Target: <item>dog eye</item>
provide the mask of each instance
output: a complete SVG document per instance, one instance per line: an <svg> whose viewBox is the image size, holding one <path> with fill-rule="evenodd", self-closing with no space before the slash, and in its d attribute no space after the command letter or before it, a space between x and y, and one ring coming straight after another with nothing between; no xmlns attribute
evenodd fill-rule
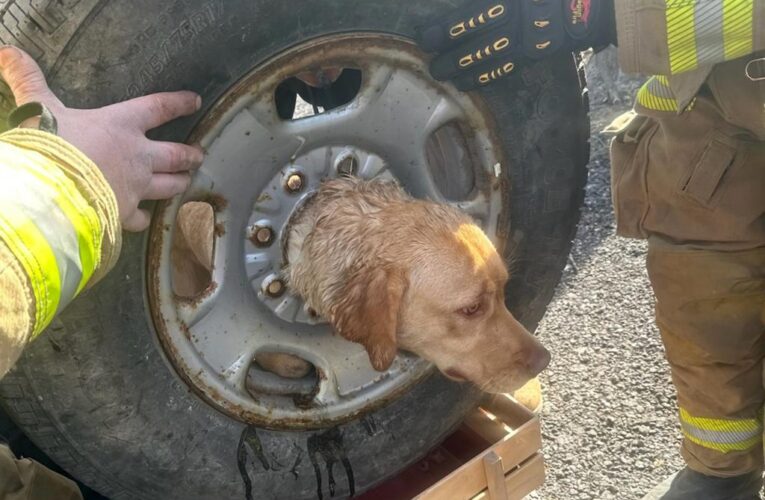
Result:
<svg viewBox="0 0 765 500"><path fill-rule="evenodd" d="M475 303L470 306L466 307L461 310L461 312L463 315L468 317L473 316L479 312L481 308L481 303Z"/></svg>

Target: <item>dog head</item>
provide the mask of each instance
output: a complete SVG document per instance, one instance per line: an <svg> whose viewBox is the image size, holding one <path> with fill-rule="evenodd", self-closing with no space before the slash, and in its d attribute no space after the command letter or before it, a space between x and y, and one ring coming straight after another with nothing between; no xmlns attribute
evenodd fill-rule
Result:
<svg viewBox="0 0 765 500"><path fill-rule="evenodd" d="M517 321L506 307L504 292L509 276L502 258L482 230L464 215L448 208L423 205L422 214L398 214L420 220L421 227L412 229L412 233L396 236L402 242L389 254L396 255L381 264L363 266L346 276L344 293L334 305L331 321L337 332L346 338L364 345L375 370L385 370L390 366L399 348L412 352L432 362L449 378L469 381L487 392L512 392L545 368L550 358L548 351ZM389 240L379 244L391 250L390 235L382 235Z"/></svg>

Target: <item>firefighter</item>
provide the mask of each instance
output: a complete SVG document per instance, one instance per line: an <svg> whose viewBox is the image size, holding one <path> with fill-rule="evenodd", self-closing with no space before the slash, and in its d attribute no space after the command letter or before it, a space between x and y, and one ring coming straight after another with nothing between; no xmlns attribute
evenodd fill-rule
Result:
<svg viewBox="0 0 765 500"><path fill-rule="evenodd" d="M156 94L95 110L78 110L65 107L49 89L38 66L27 54L14 47L2 47L0 51L0 73L20 106L11 116L11 121L25 126L0 134L0 313L0 379L17 359L25 345L41 333L55 315L86 287L91 286L110 270L119 256L122 230L139 231L148 227L149 214L138 208L139 201L169 198L185 190L189 181L189 171L199 166L204 158L200 148L174 143L152 141L146 138L146 131L181 116L192 114L200 108L201 98L190 91ZM82 497L75 483L29 459L17 460L0 438L0 498L78 499Z"/></svg>
<svg viewBox="0 0 765 500"><path fill-rule="evenodd" d="M612 192L618 235L648 240L647 269L657 301L656 316L677 392L683 440L681 452L687 467L649 492L647 499L722 500L758 498L763 479L762 414L764 400L763 361L765 354L765 58L765 0L605 0L498 0L490 2L469 2L448 17L420 29L419 42L424 49L436 53L430 68L435 79L452 80L459 89L468 90L502 81L522 72L522 67L560 51L577 51L617 44L622 70L652 75L638 92L633 113L616 130L612 145Z"/></svg>

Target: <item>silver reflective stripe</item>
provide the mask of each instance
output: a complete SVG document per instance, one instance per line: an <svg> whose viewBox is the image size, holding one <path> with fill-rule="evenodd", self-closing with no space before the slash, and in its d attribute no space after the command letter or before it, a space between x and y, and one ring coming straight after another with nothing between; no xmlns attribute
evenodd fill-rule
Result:
<svg viewBox="0 0 765 500"><path fill-rule="evenodd" d="M665 76L653 76L639 90L637 96L637 104L649 110L669 112L677 112L678 108L677 102Z"/></svg>
<svg viewBox="0 0 765 500"><path fill-rule="evenodd" d="M654 96L666 99L675 99L675 96L670 87L667 79L663 76L653 76L647 83L648 89Z"/></svg>
<svg viewBox="0 0 765 500"><path fill-rule="evenodd" d="M721 444L728 444L743 443L760 437L763 430L759 429L748 431L715 430L717 431L701 429L681 420L682 430L688 435L707 442Z"/></svg>
<svg viewBox="0 0 765 500"><path fill-rule="evenodd" d="M700 66L719 62L725 60L725 50L723 32L723 0L702 1L695 1L694 15L696 48L697 64Z"/></svg>
<svg viewBox="0 0 765 500"><path fill-rule="evenodd" d="M13 171L12 175L5 176L0 183L0 211L11 211L23 213L25 217L33 221L38 230L45 238L54 254L59 273L61 285L61 294L57 309L57 313L70 303L75 296L82 277L78 238L75 228L55 201L59 194L32 174L19 169ZM29 196L30 191L29 186L34 186L34 192L37 196L33 198Z"/></svg>

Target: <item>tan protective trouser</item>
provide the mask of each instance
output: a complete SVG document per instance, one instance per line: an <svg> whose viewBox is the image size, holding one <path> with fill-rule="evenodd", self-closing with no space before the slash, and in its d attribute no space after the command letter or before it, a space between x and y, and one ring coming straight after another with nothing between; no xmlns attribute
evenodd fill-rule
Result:
<svg viewBox="0 0 765 500"><path fill-rule="evenodd" d="M29 459L16 459L10 449L5 445L0 444L0 500L82 500L82 496L76 484L72 481Z"/></svg>
<svg viewBox="0 0 765 500"><path fill-rule="evenodd" d="M657 300L656 317L677 391L683 435L682 455L691 469L717 476L732 476L763 468L762 411L764 400L763 359L765 355L765 125L765 84L748 81L742 69L746 61L734 61L716 69L690 109L678 114L637 109L639 115L612 141L612 187L618 235L649 239L648 271ZM759 113L751 113L752 107L761 109Z"/></svg>

